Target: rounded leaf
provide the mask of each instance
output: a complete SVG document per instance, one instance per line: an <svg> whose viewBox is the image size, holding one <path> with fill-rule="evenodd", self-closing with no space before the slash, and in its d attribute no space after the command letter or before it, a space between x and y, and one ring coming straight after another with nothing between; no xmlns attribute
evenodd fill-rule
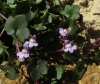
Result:
<svg viewBox="0 0 100 84"><path fill-rule="evenodd" d="M8 35L12 35L14 32L14 21L15 21L13 17L11 15L7 20L4 26L4 28Z"/></svg>
<svg viewBox="0 0 100 84"><path fill-rule="evenodd" d="M30 32L28 28L23 28L25 29L18 29L16 33L16 34L18 38L21 42L25 42L23 41L28 38L30 36Z"/></svg>

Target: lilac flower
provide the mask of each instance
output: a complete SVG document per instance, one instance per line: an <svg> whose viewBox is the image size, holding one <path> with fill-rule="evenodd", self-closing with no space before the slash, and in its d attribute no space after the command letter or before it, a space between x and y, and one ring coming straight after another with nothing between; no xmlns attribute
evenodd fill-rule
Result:
<svg viewBox="0 0 100 84"><path fill-rule="evenodd" d="M29 56L29 51L26 46L23 50L22 48L22 51L17 53L17 55L19 59L19 61L24 61L24 58L28 58Z"/></svg>
<svg viewBox="0 0 100 84"><path fill-rule="evenodd" d="M78 46L71 44L73 43L68 40L65 40L64 45L64 51L66 52L70 51L68 52L73 53L75 49L76 51L77 47Z"/></svg>
<svg viewBox="0 0 100 84"><path fill-rule="evenodd" d="M23 48L24 47L28 49L29 45L29 41L27 41L23 44Z"/></svg>
<svg viewBox="0 0 100 84"><path fill-rule="evenodd" d="M32 36L31 34L31 38L29 42L29 47L32 48L34 46L38 46L38 43L36 41L36 35L34 35Z"/></svg>
<svg viewBox="0 0 100 84"><path fill-rule="evenodd" d="M32 48L34 46L38 46L38 43L36 41L36 35L34 35L32 36L31 34L31 39L30 40L25 42L23 45L23 47L27 47Z"/></svg>
<svg viewBox="0 0 100 84"><path fill-rule="evenodd" d="M59 32L62 36L66 36L70 33L71 29L70 27L67 29L59 28Z"/></svg>

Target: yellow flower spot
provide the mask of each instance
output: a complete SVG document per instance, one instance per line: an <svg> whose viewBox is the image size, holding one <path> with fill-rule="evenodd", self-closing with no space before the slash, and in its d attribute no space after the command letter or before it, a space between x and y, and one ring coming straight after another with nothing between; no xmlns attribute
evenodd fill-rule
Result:
<svg viewBox="0 0 100 84"><path fill-rule="evenodd" d="M22 49L23 54L24 53L28 51L26 49Z"/></svg>
<svg viewBox="0 0 100 84"><path fill-rule="evenodd" d="M71 44L66 44L66 47L71 47Z"/></svg>
<svg viewBox="0 0 100 84"><path fill-rule="evenodd" d="M66 29L62 30L66 33L69 31Z"/></svg>
<svg viewBox="0 0 100 84"><path fill-rule="evenodd" d="M35 39L31 38L30 41L31 42L35 42Z"/></svg>

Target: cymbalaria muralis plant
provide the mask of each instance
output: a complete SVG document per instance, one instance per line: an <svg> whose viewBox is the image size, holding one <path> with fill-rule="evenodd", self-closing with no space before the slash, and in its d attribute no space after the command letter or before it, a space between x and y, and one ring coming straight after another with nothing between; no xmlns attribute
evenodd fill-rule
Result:
<svg viewBox="0 0 100 84"><path fill-rule="evenodd" d="M33 79L32 84L61 84L68 81L81 79L82 76L86 70L86 68L83 64L88 63L91 57L94 61L99 62L100 60L100 52L99 50L100 42L99 38L94 38L95 42L94 43L90 43L91 37L88 32L90 30L85 27L83 22L82 20L82 16L79 12L79 6L77 5L73 5L71 1L69 0L65 0L61 2L60 0L1 0L0 3L0 32L1 30L0 37L0 55L1 63L6 60L8 64L5 66L0 65L0 69L4 70L5 72L5 76L10 79L14 80L19 77L18 73L20 68L23 64L26 66L29 77L24 74L27 79ZM73 70L68 70L67 65L73 65L76 64L75 68L71 69ZM82 32L85 31L85 34Z"/></svg>

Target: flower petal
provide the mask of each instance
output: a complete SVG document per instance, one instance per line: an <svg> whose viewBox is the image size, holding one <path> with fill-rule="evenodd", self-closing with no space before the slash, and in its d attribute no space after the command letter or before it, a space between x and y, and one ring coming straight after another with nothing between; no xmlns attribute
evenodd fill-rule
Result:
<svg viewBox="0 0 100 84"><path fill-rule="evenodd" d="M38 46L38 43L33 43L34 46Z"/></svg>
<svg viewBox="0 0 100 84"><path fill-rule="evenodd" d="M19 52L18 51L17 56L19 56L19 58L23 58L24 56L25 55L21 52Z"/></svg>
<svg viewBox="0 0 100 84"><path fill-rule="evenodd" d="M66 52L68 52L68 48L67 48L63 50Z"/></svg>
<svg viewBox="0 0 100 84"><path fill-rule="evenodd" d="M32 48L34 44L31 42L30 41L29 48Z"/></svg>
<svg viewBox="0 0 100 84"><path fill-rule="evenodd" d="M28 52L27 54L26 52L24 55L25 58L28 58L29 56Z"/></svg>
<svg viewBox="0 0 100 84"><path fill-rule="evenodd" d="M68 30L68 34L71 30L71 29L69 26Z"/></svg>
<svg viewBox="0 0 100 84"><path fill-rule="evenodd" d="M67 44L69 43L69 40L65 40L64 43Z"/></svg>
<svg viewBox="0 0 100 84"><path fill-rule="evenodd" d="M36 35L34 34L35 35L31 35L31 39L32 38L36 39Z"/></svg>
<svg viewBox="0 0 100 84"><path fill-rule="evenodd" d="M59 28L59 32L61 30L63 30L63 28Z"/></svg>
<svg viewBox="0 0 100 84"><path fill-rule="evenodd" d="M77 48L76 44L75 46L74 44L72 47L73 50L76 50Z"/></svg>
<svg viewBox="0 0 100 84"><path fill-rule="evenodd" d="M73 49L71 47L69 50L70 53L73 53Z"/></svg>
<svg viewBox="0 0 100 84"><path fill-rule="evenodd" d="M24 49L26 47L28 47L29 43L29 41L26 41L23 45Z"/></svg>

